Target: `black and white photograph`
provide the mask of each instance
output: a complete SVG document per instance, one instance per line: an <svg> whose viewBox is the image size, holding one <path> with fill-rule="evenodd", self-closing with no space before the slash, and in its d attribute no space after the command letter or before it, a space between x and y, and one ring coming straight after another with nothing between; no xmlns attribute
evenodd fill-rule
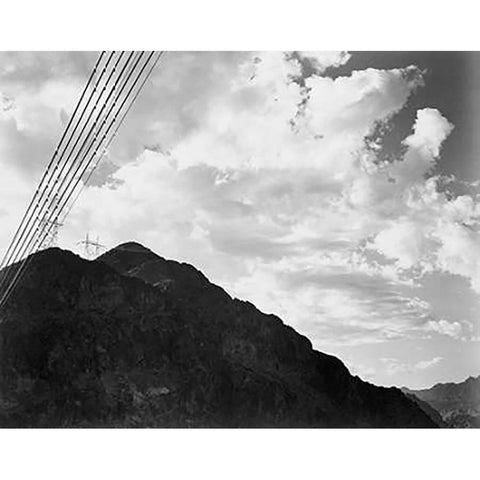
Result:
<svg viewBox="0 0 480 480"><path fill-rule="evenodd" d="M337 451L345 438L345 450L339 458L355 458L352 442L368 449L370 431L380 444L396 437L408 448L410 437L428 443L431 431L440 442L455 444L452 435L473 437L480 426L480 48L385 48L380 39L373 50L351 40L336 50L320 40L307 50L287 34L289 48L233 48L219 37L214 48L176 48L167 42L137 43L125 32L125 42L99 41L94 47L72 48L58 40L58 48L0 48L0 434L47 445L51 436L87 443L113 437L123 445L147 438L185 445L181 462L195 464L192 440L202 448L227 448L232 437L247 458L250 438L260 446L278 433L283 452L331 443ZM291 476L304 479L307 474L289 470ZM265 473L242 478L269 478Z"/></svg>
<svg viewBox="0 0 480 480"><path fill-rule="evenodd" d="M470 428L480 426L480 380L478 310L480 303L480 184L477 133L472 126L480 112L479 82L471 81L472 73L480 80L480 54L470 52L206 52L106 51L98 52L3 52L0 58L1 118L1 245L3 253L1 284L1 426L16 427L319 427Z"/></svg>

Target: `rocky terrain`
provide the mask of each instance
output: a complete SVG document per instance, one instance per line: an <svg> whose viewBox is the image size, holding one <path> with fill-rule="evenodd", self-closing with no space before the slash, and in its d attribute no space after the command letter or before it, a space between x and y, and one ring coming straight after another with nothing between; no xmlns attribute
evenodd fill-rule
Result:
<svg viewBox="0 0 480 480"><path fill-rule="evenodd" d="M408 395L413 395L433 408L441 415L443 420L448 427L457 428L480 428L480 376L476 377L470 377L463 382L459 383L439 383L428 389L418 390L410 390L406 388L401 389Z"/></svg>
<svg viewBox="0 0 480 480"><path fill-rule="evenodd" d="M253 304L232 298L192 266L164 259L135 242L116 247L95 261L87 261L72 253L54 248L35 254L25 277L0 314L0 425L4 427L437 427L438 422L398 389L377 387L351 375L340 359L314 350L310 341L274 316L262 313Z"/></svg>

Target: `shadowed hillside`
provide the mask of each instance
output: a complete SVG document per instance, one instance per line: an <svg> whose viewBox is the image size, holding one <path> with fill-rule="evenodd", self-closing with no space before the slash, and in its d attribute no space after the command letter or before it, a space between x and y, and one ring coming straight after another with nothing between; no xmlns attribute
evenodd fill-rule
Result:
<svg viewBox="0 0 480 480"><path fill-rule="evenodd" d="M351 375L340 360L312 349L311 342L273 315L265 315L249 303L232 298L192 266L161 258L139 244L129 243L117 247L91 263L67 251L51 249L36 254L24 279L1 313L0 338L0 424L5 426L64 427L98 426L119 427L436 427L437 423L397 388L377 387Z"/></svg>
<svg viewBox="0 0 480 480"><path fill-rule="evenodd" d="M428 389L418 390L410 390L406 388L401 389L408 394L413 395L422 401L428 404L441 414L443 420L449 427L472 428L480 428L480 377L470 377L463 382L457 383L439 383Z"/></svg>

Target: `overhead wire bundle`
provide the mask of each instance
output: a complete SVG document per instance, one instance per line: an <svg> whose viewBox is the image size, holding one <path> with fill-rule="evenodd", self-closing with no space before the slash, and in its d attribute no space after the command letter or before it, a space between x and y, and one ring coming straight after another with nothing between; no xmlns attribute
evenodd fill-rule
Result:
<svg viewBox="0 0 480 480"><path fill-rule="evenodd" d="M56 225L63 224L78 198L114 139L124 120L163 53L164 52L102 52L99 56L70 119L48 164L0 265L0 308L3 307L27 269L33 253L45 247L51 231Z"/></svg>

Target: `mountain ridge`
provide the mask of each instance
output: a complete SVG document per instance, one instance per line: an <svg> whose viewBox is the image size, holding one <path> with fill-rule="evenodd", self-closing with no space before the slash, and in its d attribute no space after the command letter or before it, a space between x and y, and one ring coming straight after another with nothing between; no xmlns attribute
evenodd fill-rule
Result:
<svg viewBox="0 0 480 480"><path fill-rule="evenodd" d="M409 395L413 395L417 398L426 403L439 412L448 427L476 428L480 427L480 376L470 376L462 382L446 382L438 383L429 388L416 390L402 387L402 391Z"/></svg>
<svg viewBox="0 0 480 480"><path fill-rule="evenodd" d="M311 342L275 316L262 313L253 304L233 298L191 265L164 259L138 243L130 242L118 246L91 262L65 250L49 249L36 254L24 279L7 303L0 329L0 424L4 426L229 427L434 427L439 425L397 388L377 387L351 375L341 360L313 349Z"/></svg>

